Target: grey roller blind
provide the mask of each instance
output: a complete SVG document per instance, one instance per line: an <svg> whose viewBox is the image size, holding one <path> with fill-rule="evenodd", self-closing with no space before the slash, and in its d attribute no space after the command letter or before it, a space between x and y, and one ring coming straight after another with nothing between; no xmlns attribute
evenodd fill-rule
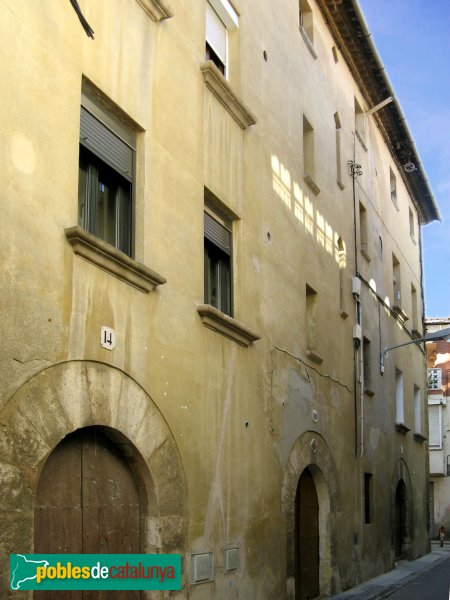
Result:
<svg viewBox="0 0 450 600"><path fill-rule="evenodd" d="M231 253L231 232L222 225L207 213L205 211L204 216L204 236L222 250L230 255Z"/></svg>
<svg viewBox="0 0 450 600"><path fill-rule="evenodd" d="M80 126L80 144L84 146L92 152L126 179L131 182L133 177L133 150L126 143L83 107L81 107Z"/></svg>
<svg viewBox="0 0 450 600"><path fill-rule="evenodd" d="M207 1L206 4L206 40L210 45L224 64L226 62L227 32L226 27L215 11Z"/></svg>

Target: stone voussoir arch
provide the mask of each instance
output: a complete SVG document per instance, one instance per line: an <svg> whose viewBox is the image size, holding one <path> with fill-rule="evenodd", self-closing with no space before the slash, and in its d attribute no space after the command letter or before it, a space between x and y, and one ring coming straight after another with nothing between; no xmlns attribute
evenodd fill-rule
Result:
<svg viewBox="0 0 450 600"><path fill-rule="evenodd" d="M187 486L178 448L168 425L158 408L144 389L131 377L119 369L100 362L79 360L59 363L44 369L30 378L11 396L0 411L0 474L3 481L1 493L3 533L0 537L0 550L5 557L9 552L33 553L33 519L34 499L41 471L49 455L66 435L78 429L90 426L100 426L117 435L116 439L127 458L135 462L134 469L140 469L140 478L151 493L147 508L147 549L153 548L165 552L181 551L185 547L186 529Z"/></svg>
<svg viewBox="0 0 450 600"><path fill-rule="evenodd" d="M287 598L293 598L294 577L295 535L295 502L298 483L301 475L306 468L310 470L316 486L319 502L319 517L322 521L321 546L320 552L321 556L320 593L325 594L335 593L340 587L339 576L336 560L337 529L336 518L339 511L339 492L337 470L330 450L325 440L319 433L312 431L307 431L300 436L293 445L285 468L282 485L281 504L282 510L286 518L287 548Z"/></svg>
<svg viewBox="0 0 450 600"><path fill-rule="evenodd" d="M411 559L412 544L414 536L414 497L411 477L407 463L403 458L399 458L395 465L392 476L390 489L391 509L391 546L394 547L395 543L395 503L397 488L401 481L405 485L406 491L406 526L405 557Z"/></svg>

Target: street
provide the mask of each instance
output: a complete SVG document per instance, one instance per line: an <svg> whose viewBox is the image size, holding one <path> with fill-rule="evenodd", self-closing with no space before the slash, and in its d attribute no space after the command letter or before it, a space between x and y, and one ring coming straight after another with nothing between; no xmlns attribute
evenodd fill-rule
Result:
<svg viewBox="0 0 450 600"><path fill-rule="evenodd" d="M450 599L450 557L443 562L418 577L411 582L400 589L387 596L391 600L446 600Z"/></svg>

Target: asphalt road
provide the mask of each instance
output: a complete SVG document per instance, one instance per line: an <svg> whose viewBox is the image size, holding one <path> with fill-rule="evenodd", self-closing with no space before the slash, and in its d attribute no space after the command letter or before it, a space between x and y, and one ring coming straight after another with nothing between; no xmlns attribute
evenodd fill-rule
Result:
<svg viewBox="0 0 450 600"><path fill-rule="evenodd" d="M400 589L386 597L390 600L450 600L450 557L445 561L428 571Z"/></svg>

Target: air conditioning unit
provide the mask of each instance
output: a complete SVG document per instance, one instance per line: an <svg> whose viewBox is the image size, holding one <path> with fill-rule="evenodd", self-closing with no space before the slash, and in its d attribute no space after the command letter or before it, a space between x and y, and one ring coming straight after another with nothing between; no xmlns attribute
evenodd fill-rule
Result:
<svg viewBox="0 0 450 600"><path fill-rule="evenodd" d="M360 296L361 290L361 280L357 277L352 277L352 292L355 296L356 295Z"/></svg>
<svg viewBox="0 0 450 600"><path fill-rule="evenodd" d="M356 323L353 327L353 339L361 341L362 339L362 330L361 325L357 324Z"/></svg>

